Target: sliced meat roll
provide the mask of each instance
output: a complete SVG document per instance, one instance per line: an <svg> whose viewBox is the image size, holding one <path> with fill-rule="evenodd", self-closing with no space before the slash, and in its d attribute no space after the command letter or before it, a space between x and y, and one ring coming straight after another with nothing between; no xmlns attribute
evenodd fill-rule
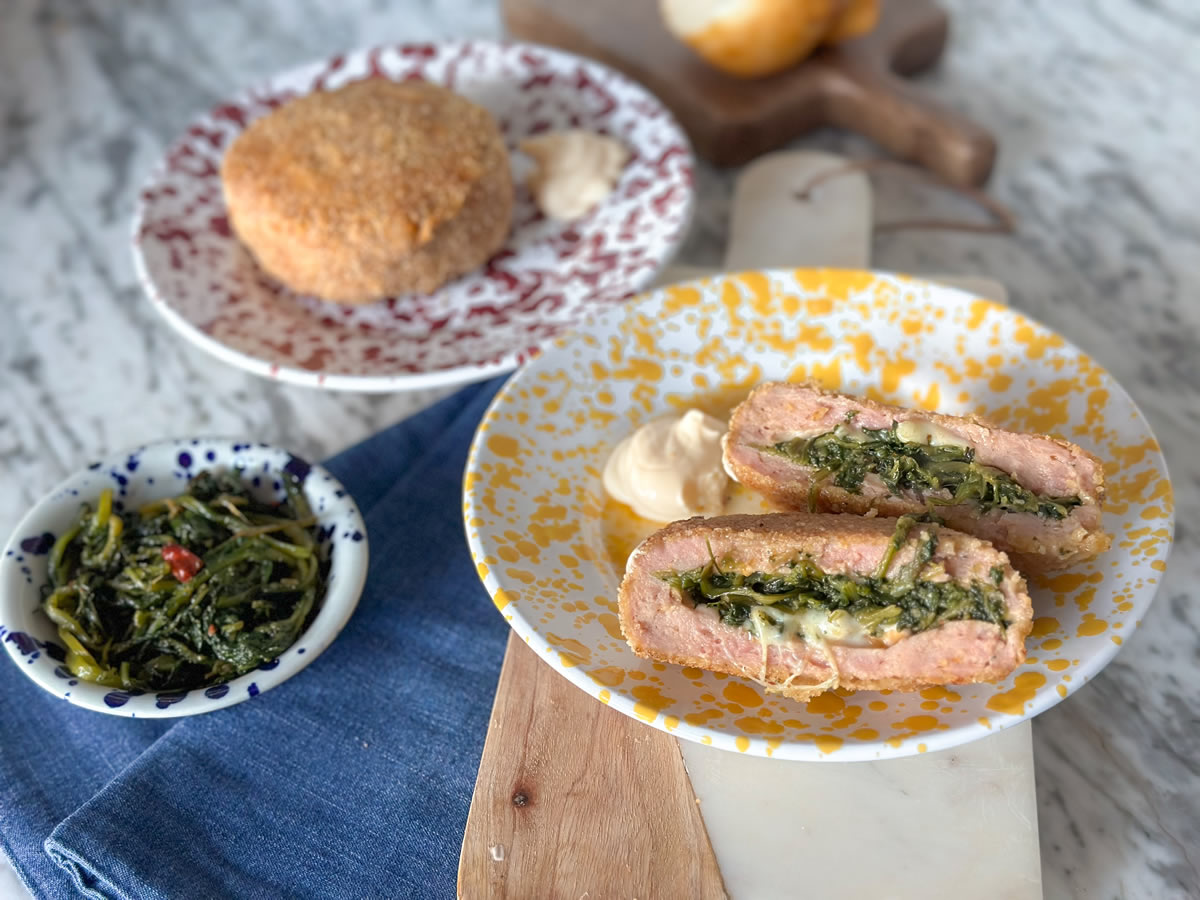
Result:
<svg viewBox="0 0 1200 900"><path fill-rule="evenodd" d="M789 382L761 384L734 410L724 442L724 464L730 476L786 509L895 516L931 512L953 528L984 538L1009 553L1021 571L1051 571L1094 557L1108 548L1110 541L1102 526L1103 466L1097 458L1070 442L1043 436L1006 431L976 419L909 410Z"/></svg>
<svg viewBox="0 0 1200 900"><path fill-rule="evenodd" d="M621 627L630 646L639 656L751 678L772 692L803 700L833 688L914 690L928 685L969 683L1002 679L1025 659L1024 641L1031 628L1032 610L1024 579L1011 566L1006 555L983 541L938 525L911 520L797 513L693 518L670 525L647 538L631 555L619 592Z"/></svg>

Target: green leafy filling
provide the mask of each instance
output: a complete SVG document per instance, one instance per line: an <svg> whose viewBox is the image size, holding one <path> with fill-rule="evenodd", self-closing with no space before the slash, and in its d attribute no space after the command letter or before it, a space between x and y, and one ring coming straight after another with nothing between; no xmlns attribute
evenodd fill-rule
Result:
<svg viewBox="0 0 1200 900"><path fill-rule="evenodd" d="M1026 512L1060 521L1082 502L1080 497L1052 497L1039 495L1024 487L1000 469L976 462L974 450L966 447L940 446L904 441L897 436L897 422L887 429L861 429L861 438L839 428L811 438L794 438L763 449L817 470L813 480L813 491L818 490L822 484L831 483L851 493L861 493L863 481L869 473L877 475L893 493L912 491L934 506L973 503L983 510L999 509L1009 512ZM929 496L938 491L947 491L949 496Z"/></svg>
<svg viewBox="0 0 1200 900"><path fill-rule="evenodd" d="M94 511L85 503L76 521L57 539L49 558L49 583L44 590L43 609L54 623L67 650L65 666L78 678L122 689L183 690L226 681L275 658L294 642L314 614L323 591L328 565L320 551L314 517L297 481L284 474L287 502L273 507L254 500L236 474L202 472L191 481L184 495L155 502L122 517L113 510L111 490L104 490ZM181 546L199 569L183 581L166 557Z"/></svg>
<svg viewBox="0 0 1200 900"><path fill-rule="evenodd" d="M723 623L758 633L760 620L780 631L788 615L808 610L820 610L831 616L849 614L873 637L890 628L918 633L951 621L973 619L1007 627L1006 604L999 586L1004 571L996 566L989 574L994 584L976 580L968 584L929 580L928 565L936 552L937 534L931 530L919 534L914 558L894 574L887 573L895 553L904 545L915 519L902 517L878 569L869 577L825 573L807 556L800 556L776 572L743 574L733 571L729 561L723 566L713 558L706 565L688 571L660 573L656 576L673 587L695 606L708 605L716 611Z"/></svg>

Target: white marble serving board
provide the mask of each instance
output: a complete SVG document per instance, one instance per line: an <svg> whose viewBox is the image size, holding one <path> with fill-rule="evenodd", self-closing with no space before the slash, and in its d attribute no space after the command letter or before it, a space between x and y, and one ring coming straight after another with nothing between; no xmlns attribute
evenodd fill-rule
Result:
<svg viewBox="0 0 1200 900"><path fill-rule="evenodd" d="M1033 900L1042 896L1031 726L1028 721L979 741L946 751L896 760L852 763L806 763L745 756L682 740L678 742L731 900L785 900L799 895L818 897L928 898L939 897ZM871 243L871 185L862 173L845 174L820 185L805 200L796 195L818 173L844 165L844 160L831 154L786 151L768 155L743 169L735 186L725 267L729 270L786 265L867 268ZM931 277L1004 303L1008 295L1002 286L985 278ZM671 270L662 282L703 274L703 270Z"/></svg>

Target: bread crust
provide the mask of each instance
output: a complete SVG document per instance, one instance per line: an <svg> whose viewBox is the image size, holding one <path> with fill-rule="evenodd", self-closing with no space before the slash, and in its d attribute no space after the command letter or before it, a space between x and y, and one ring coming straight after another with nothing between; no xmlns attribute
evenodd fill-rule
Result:
<svg viewBox="0 0 1200 900"><path fill-rule="evenodd" d="M444 88L423 81L393 82L384 78L370 78L330 92L318 92L298 98L251 124L233 143L222 160L221 177L231 225L263 268L295 291L343 303L360 303L408 292L427 293L484 262L502 246L510 227L513 191L507 151L497 124L485 109Z"/></svg>

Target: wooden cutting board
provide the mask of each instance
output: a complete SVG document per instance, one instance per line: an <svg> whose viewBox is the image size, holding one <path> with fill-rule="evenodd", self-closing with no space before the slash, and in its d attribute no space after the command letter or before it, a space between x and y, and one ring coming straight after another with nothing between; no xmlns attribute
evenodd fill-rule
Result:
<svg viewBox="0 0 1200 900"><path fill-rule="evenodd" d="M949 17L930 0L883 0L879 25L869 35L822 51L790 70L764 79L738 80L708 65L667 31L659 16L657 0L501 0L502 14L508 30L518 38L555 46L601 60L643 83L675 113L701 156L719 165L738 165L778 147L805 132L826 125L861 133L896 157L922 165L956 185L980 185L988 179L997 149L992 135L962 117L921 97L900 77L924 71L938 60L946 43Z"/></svg>
<svg viewBox="0 0 1200 900"><path fill-rule="evenodd" d="M702 900L725 898L721 877L676 741L665 733L648 727L592 699L544 663L514 632L510 636L464 836L458 878L459 898L687 897Z"/></svg>

